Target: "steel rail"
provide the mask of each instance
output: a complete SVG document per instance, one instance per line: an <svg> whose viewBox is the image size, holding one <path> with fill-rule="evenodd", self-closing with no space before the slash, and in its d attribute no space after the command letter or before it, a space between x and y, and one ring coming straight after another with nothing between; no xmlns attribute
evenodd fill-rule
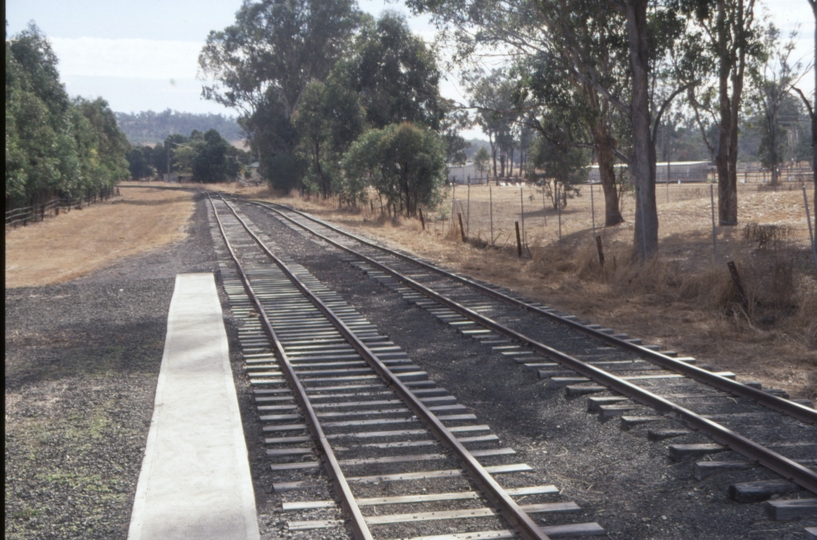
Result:
<svg viewBox="0 0 817 540"><path fill-rule="evenodd" d="M259 314L262 325L273 345L286 377L294 390L294 394L306 417L307 423L313 436L318 442L322 457L328 474L341 498L341 504L351 519L351 526L355 537L359 540L374 540L364 517L358 506L331 446L323 430L308 396L285 352L283 347L274 330L260 301L254 291L228 239L214 202L207 193L214 212L220 232L236 266L247 293Z"/></svg>
<svg viewBox="0 0 817 540"><path fill-rule="evenodd" d="M436 292L368 257L338 243L331 239L312 231L323 240L364 260L368 263L394 276L407 285L489 329L526 345L537 352L597 382L638 402L656 409L660 412L669 413L683 420L693 428L702 431L718 442L790 480L810 491L817 494L817 473L783 456L689 410L618 377L550 347L501 324L441 295Z"/></svg>
<svg viewBox="0 0 817 540"><path fill-rule="evenodd" d="M384 381L418 416L423 418L439 441L453 451L469 475L488 500L525 540L548 540L549 538L503 489L454 435L414 394L352 331L345 323L341 320L285 266L250 229L244 221L225 200L225 203L249 234L264 251L310 301L315 307L319 309L361 356Z"/></svg>
<svg viewBox="0 0 817 540"><path fill-rule="evenodd" d="M549 318L595 338L647 357L651 362L663 368L677 372L697 381L731 394L751 399L762 405L792 417L807 424L817 424L817 410L805 406L726 378L636 344L587 327L579 322L568 319L499 292L465 277L452 273L411 257L383 247L285 205L276 205L284 208L344 236L351 238L365 245L384 251L401 259L414 263L427 269L475 288L486 294L516 306ZM379 263L308 228L266 204L253 201L247 201L278 213L283 217L333 245L367 261L402 281L400 274L388 267Z"/></svg>

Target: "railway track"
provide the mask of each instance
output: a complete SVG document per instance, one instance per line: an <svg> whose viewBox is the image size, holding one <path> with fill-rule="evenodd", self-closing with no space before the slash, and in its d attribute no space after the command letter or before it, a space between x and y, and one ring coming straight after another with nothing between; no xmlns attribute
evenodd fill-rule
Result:
<svg viewBox="0 0 817 540"><path fill-rule="evenodd" d="M514 459L515 450L501 445L498 437L444 389L439 387L397 346L339 296L316 280L306 269L281 255L273 242L224 200L211 200L212 232L219 256L223 283L239 325L239 337L265 436L266 451L275 477L274 490L287 496L283 506L289 531L317 531L315 537L345 537L349 531L356 538L541 538L605 534L597 523L576 520L582 509L574 502L561 500L557 486L536 482L538 476L529 466ZM536 521L540 515L548 516L548 527L539 526Z"/></svg>
<svg viewBox="0 0 817 540"><path fill-rule="evenodd" d="M462 276L456 275L345 232L329 224L283 206L254 202L295 230L328 247L342 250L348 262L406 299L540 377L552 389L565 389L566 396L588 396L588 411L597 413L602 420L619 417L624 430L641 426L651 440L669 441L669 458L678 461L696 459L695 474L699 479L721 471L751 469L760 465L780 475L766 480L729 485L730 496L737 501L752 502L803 490L817 494L817 461L817 412L807 404L789 400L783 391L737 382L731 373L713 372L709 366L699 366L694 358L679 357L675 352L642 345L640 341L517 296L508 291ZM786 500L772 504L769 512L784 514L792 508L805 508L798 500L811 501L801 513L814 512L813 499L802 499L801 492L788 508Z"/></svg>

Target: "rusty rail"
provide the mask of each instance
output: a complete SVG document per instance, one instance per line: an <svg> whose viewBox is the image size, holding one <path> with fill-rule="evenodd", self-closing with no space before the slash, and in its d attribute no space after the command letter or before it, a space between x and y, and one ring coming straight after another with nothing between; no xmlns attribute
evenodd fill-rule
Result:
<svg viewBox="0 0 817 540"><path fill-rule="evenodd" d="M631 383L530 338L441 295L406 276L329 238L307 228L311 232L326 242L360 258L375 267L391 275L410 287L493 331L526 345L535 351L633 400L684 420L690 426L707 434L714 440L755 461L812 492L817 494L817 473L714 422ZM805 415L806 421L817 419L817 411L746 386L617 338L613 338L612 342L639 351L648 351L668 361L666 368L677 371L694 379L715 380L708 383L723 391L740 394L750 398L757 393L796 407L796 411L803 409L811 415ZM448 276L457 278L491 292L503 299L509 299L522 306L533 307L466 279L421 263ZM538 311L564 322L584 329L580 324L535 308ZM733 391L732 387L754 391L745 393ZM292 222L298 224L274 208L270 208ZM380 249L384 248L361 239L366 244ZM591 330L592 335L611 337ZM402 258L415 262L411 257L397 254ZM687 370L676 369L676 363ZM719 381L726 381L731 384L721 385ZM356 239L353 235L336 231ZM336 228L320 223L332 229ZM311 218L315 222L321 221Z"/></svg>
<svg viewBox="0 0 817 540"><path fill-rule="evenodd" d="M309 428L319 445L319 449L328 474L341 497L341 504L351 518L351 525L356 538L360 540L373 540L371 533L357 504L330 444L324 433L310 400L303 386L295 373L280 341L277 336L234 251L227 237L217 210L214 203L208 193L208 198L213 209L221 234L235 264L246 291L258 313L263 327L275 349L275 353L281 364L283 372L292 386L296 398L299 404L304 411ZM253 238L258 241L257 237L247 229ZM239 218L240 222L247 228L246 224ZM225 203L232 212L229 204Z"/></svg>
<svg viewBox="0 0 817 540"><path fill-rule="evenodd" d="M390 388L395 391L412 410L426 421L431 430L440 442L452 450L462 463L463 467L485 496L525 540L545 540L549 538L501 487L476 459L437 417L414 394L403 382L399 380L353 332L345 323L341 320L284 265L249 228L230 205L225 201L228 207L261 249L265 252L317 309L321 311Z"/></svg>

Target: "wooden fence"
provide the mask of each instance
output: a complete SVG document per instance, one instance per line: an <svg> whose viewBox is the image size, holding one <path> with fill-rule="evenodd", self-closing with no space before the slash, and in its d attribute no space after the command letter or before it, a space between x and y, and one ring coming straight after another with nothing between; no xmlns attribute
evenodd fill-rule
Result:
<svg viewBox="0 0 817 540"><path fill-rule="evenodd" d="M115 187L111 190L107 190L95 195L71 198L65 197L56 197L46 202L13 209L5 212L5 221L6 231L21 226L25 226L31 223L43 221L48 217L56 217L62 212L68 212L72 209L82 209L84 205L89 205L107 200L119 194L119 189Z"/></svg>

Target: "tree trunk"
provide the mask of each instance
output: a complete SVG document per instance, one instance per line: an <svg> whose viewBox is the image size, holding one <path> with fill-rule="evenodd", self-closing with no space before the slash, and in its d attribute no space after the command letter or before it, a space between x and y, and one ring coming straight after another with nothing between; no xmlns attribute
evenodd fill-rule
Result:
<svg viewBox="0 0 817 540"><path fill-rule="evenodd" d="M601 116L592 130L592 135L598 161L600 178L605 200L605 226L616 226L624 221L620 211L619 200L619 193L617 189L612 148L614 143Z"/></svg>
<svg viewBox="0 0 817 540"><path fill-rule="evenodd" d="M489 143L491 151L491 155L493 166L493 175L495 179L497 176L497 150L496 145L494 141L494 137L488 132Z"/></svg>
<svg viewBox="0 0 817 540"><path fill-rule="evenodd" d="M815 93L815 104L811 115L812 129L812 138L813 158L812 162L814 187L814 197L813 199L814 211L812 215L815 216L815 222L817 222L817 90ZM817 0L808 0L811 6L815 17L815 31L814 35L815 47L815 58L817 58ZM815 78L815 89L817 89L817 69L813 69Z"/></svg>
<svg viewBox="0 0 817 540"><path fill-rule="evenodd" d="M321 189L324 200L328 198L329 194L329 184L323 173L322 169L320 165L319 154L319 142L315 140L314 149L315 165L321 181Z"/></svg>
<svg viewBox="0 0 817 540"><path fill-rule="evenodd" d="M770 134L769 132L771 146L770 153L772 165L771 178L771 185L775 187L779 184L779 173L777 167L779 157L777 151L778 138L777 127L777 112L774 108L776 104L772 101L772 109L770 112Z"/></svg>
<svg viewBox="0 0 817 540"><path fill-rule="evenodd" d="M715 159L718 178L718 206L719 222L721 226L736 226L738 222L737 215L737 168L739 103L740 105L745 67L744 20L744 7L743 0L737 0L736 13L737 20L733 22L727 21L726 0L719 0L716 27L718 43L719 71L719 144ZM729 47L732 40L739 40L734 46L739 58L733 59L734 52ZM728 92L730 74L733 86L731 99ZM735 36L730 36L729 24L733 25Z"/></svg>
<svg viewBox="0 0 817 540"><path fill-rule="evenodd" d="M519 176L520 178L524 178L524 174L523 169L525 158L525 152L524 148L520 145L519 168L518 167L519 172Z"/></svg>
<svg viewBox="0 0 817 540"><path fill-rule="evenodd" d="M654 145L652 141L649 94L649 65L647 35L647 0L629 0L625 7L633 86L631 109L631 115L633 130L633 154L630 165L630 173L636 189L636 215L634 227L634 259L645 260L658 250L658 223L655 193L655 180L656 162Z"/></svg>

